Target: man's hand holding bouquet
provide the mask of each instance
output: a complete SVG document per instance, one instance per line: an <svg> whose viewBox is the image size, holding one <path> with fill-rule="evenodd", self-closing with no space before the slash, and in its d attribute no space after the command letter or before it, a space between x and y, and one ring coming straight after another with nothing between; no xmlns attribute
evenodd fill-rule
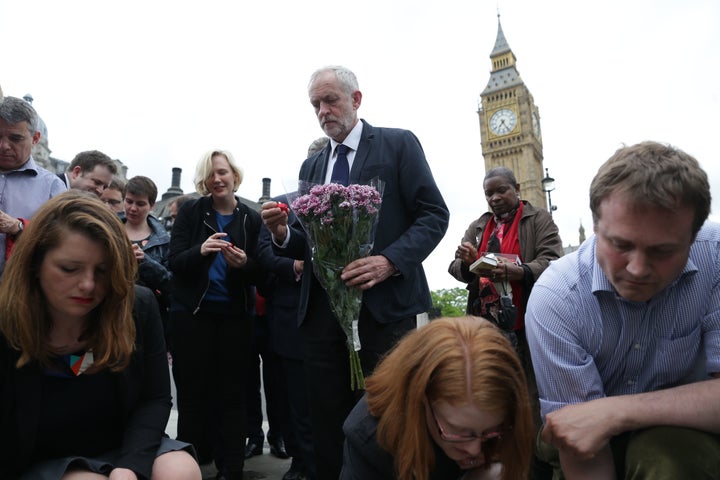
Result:
<svg viewBox="0 0 720 480"><path fill-rule="evenodd" d="M346 187L338 184L302 184L291 202L291 207L306 232L312 251L314 274L327 293L332 309L346 335L350 359L352 389L364 389L364 378L358 354L361 347L358 332L358 322L363 290L371 287L382 277L387 278L388 261L385 266L374 257L368 257L373 248L375 230L379 216L382 192L382 182L377 180L368 185L352 184ZM345 267L352 264L351 271L343 271Z"/></svg>

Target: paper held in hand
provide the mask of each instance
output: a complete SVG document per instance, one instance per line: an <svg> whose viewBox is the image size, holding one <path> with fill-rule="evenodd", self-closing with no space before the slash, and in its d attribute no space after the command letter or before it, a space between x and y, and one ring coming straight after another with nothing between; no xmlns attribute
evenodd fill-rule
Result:
<svg viewBox="0 0 720 480"><path fill-rule="evenodd" d="M498 257L502 257L511 262L519 265L520 261L517 255L501 254L485 252L469 267L470 272L480 275L489 272L499 264Z"/></svg>

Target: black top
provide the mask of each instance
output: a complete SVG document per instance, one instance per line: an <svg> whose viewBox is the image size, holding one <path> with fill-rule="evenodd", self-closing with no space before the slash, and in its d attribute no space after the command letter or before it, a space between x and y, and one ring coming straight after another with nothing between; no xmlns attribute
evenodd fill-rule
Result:
<svg viewBox="0 0 720 480"><path fill-rule="evenodd" d="M71 456L83 451L83 456L93 457L116 448L122 442L122 426L118 424L120 416L121 406L118 401L111 372L104 371L92 375L82 374L78 376L72 375L62 377L45 374L42 380L42 386L44 398L39 415L40 419L37 434L37 442L33 455L33 463L50 458ZM77 398L75 402L68 402L67 398Z"/></svg>
<svg viewBox="0 0 720 480"><path fill-rule="evenodd" d="M394 457L388 452L380 447L377 441L376 434L379 419L369 414L365 395L355 406L344 423L345 442L343 456L343 467L339 480L393 480L397 478L394 463ZM433 444L436 464L434 470L429 475L430 480L451 480L459 478L465 473L456 463L448 457L441 448Z"/></svg>
<svg viewBox="0 0 720 480"><path fill-rule="evenodd" d="M102 371L91 375L83 374L75 378L50 377L34 361L19 369L15 367L19 352L9 347L4 336L0 335L0 479L15 478L35 462L45 457L40 453L94 457L99 450L119 449L115 466L133 470L140 479L149 479L153 463L169 417L171 402L169 374L164 338L157 305L152 292L147 288L137 286L133 315L137 332L134 351L127 369L117 373ZM58 444L64 437L74 440L63 445Z"/></svg>
<svg viewBox="0 0 720 480"><path fill-rule="evenodd" d="M219 231L211 196L207 196L183 203L174 222L170 243L169 263L173 276L172 285L173 309L180 307L196 313L209 287L209 272L216 254L201 255L201 246L209 236ZM232 308L240 314L246 316L253 312L255 295L252 285L263 282L265 273L256 260L257 240L262 223L259 213L249 208L238 199L233 218L223 230L228 234L225 239L246 252L248 261L244 268L228 268L227 277L227 286Z"/></svg>

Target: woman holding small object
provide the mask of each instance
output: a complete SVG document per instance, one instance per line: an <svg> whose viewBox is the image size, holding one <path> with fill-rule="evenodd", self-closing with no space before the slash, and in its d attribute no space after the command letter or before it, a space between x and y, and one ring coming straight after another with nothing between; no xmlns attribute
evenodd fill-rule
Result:
<svg viewBox="0 0 720 480"><path fill-rule="evenodd" d="M520 187L512 170L505 167L496 167L486 174L483 184L486 199L491 210L470 224L449 267L449 273L459 281L466 283L469 291L467 307L468 314L484 317L497 324L497 313L500 295L504 290L510 293L517 310L517 319L513 327L518 334L518 343L524 343L524 328L523 317L525 305L531 289L536 280L552 260L559 258L562 254L562 244L557 228L548 212L534 207L526 201L520 200ZM470 266L486 253L493 253L498 263L495 267L482 270L479 275L470 271Z"/></svg>
<svg viewBox="0 0 720 480"><path fill-rule="evenodd" d="M563 251L558 229L551 216L546 210L534 207L520 198L520 186L512 170L505 167L496 167L487 172L483 182L484 193L490 210L469 225L449 267L449 273L459 281L467 284L468 293L467 314L484 317L497 325L502 319L502 302L511 300L516 312L514 321L505 322L505 329L520 356L527 378L537 426L540 426L539 407L534 373L525 335L524 320L525 307L533 285L552 260L559 258ZM470 271L470 266L483 255L493 253L498 264L477 274Z"/></svg>
<svg viewBox="0 0 720 480"><path fill-rule="evenodd" d="M138 284L148 287L154 292L160 309L167 340L169 340L168 329L169 288L172 275L168 269L168 259L170 236L157 218L150 213L155 204L158 189L152 179L144 176L136 176L128 180L124 192L124 210L118 214L125 227L128 237L133 245L133 249L138 265Z"/></svg>
<svg viewBox="0 0 720 480"><path fill-rule="evenodd" d="M261 222L259 214L241 202L235 194L243 178L242 173L229 151L208 151L197 165L195 177L196 191L203 197L184 203L177 214L171 236L169 260L173 276L172 300L170 317L173 345L173 372L177 387L178 419L178 439L194 443L202 464L214 460L219 473L217 479L240 480L243 474L245 442L245 373L248 368L255 294L252 285L261 281L262 271L255 259L257 240Z"/></svg>

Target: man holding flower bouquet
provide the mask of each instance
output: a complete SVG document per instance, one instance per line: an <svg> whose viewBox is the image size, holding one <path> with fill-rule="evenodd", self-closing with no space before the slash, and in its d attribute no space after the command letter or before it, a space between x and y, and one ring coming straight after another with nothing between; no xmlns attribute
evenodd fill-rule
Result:
<svg viewBox="0 0 720 480"><path fill-rule="evenodd" d="M356 117L362 98L355 75L345 67L333 66L319 69L310 77L309 96L321 127L330 140L325 148L305 160L300 169L299 181L319 184L334 183L367 184L378 177L384 184L381 208L372 251L369 255L350 262L342 271L341 279L347 287L363 291L358 326L361 348L358 352L363 373L369 375L382 355L407 332L416 327L416 315L430 309L431 298L422 263L442 239L448 226L449 212L434 179L419 141L411 131L374 127ZM287 225L288 214L273 201L263 205L262 217L273 238L273 247L279 254L305 260L298 314L298 320L305 345L305 362L319 480L337 480L341 469L343 440L342 423L363 392L351 388L347 338L334 313L327 294L313 272L312 255L307 236L298 222ZM346 162L344 174L340 165Z"/></svg>

